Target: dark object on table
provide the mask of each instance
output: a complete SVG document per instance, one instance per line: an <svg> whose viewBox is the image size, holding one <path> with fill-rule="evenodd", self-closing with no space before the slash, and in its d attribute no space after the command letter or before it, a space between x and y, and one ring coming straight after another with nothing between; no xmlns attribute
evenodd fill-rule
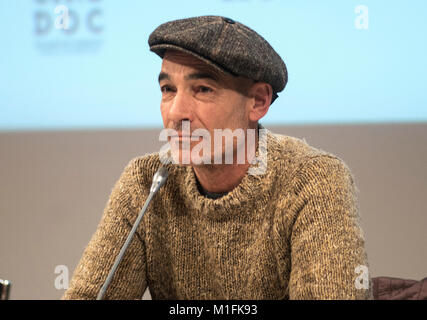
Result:
<svg viewBox="0 0 427 320"><path fill-rule="evenodd" d="M373 290L374 300L427 300L427 277L419 281L415 280L411 280L398 278L388 277L377 277L372 279L373 281Z"/></svg>

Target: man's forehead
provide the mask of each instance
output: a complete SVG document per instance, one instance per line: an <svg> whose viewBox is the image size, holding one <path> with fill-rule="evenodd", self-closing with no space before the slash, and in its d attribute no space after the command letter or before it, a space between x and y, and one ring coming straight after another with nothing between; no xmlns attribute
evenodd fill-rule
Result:
<svg viewBox="0 0 427 320"><path fill-rule="evenodd" d="M209 75L214 79L218 81L224 80L227 76L226 74L221 72L212 66L201 60L189 54L184 53L177 51L172 51L168 50L165 54L162 63L161 73L169 73L175 69L187 69L186 72L189 73L197 73Z"/></svg>

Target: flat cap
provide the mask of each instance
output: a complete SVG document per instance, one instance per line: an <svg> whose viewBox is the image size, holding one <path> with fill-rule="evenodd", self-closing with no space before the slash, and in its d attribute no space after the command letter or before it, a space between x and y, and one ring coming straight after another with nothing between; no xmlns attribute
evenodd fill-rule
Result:
<svg viewBox="0 0 427 320"><path fill-rule="evenodd" d="M268 83L273 87L273 96L272 103L277 97L277 93L285 88L288 78L286 65L279 55L265 39L256 32L243 24L226 17L216 16L200 16L196 17L176 20L159 25L150 35L148 42L150 49L162 58L167 49L173 49L188 53L224 72L236 76L242 76L253 80Z"/></svg>

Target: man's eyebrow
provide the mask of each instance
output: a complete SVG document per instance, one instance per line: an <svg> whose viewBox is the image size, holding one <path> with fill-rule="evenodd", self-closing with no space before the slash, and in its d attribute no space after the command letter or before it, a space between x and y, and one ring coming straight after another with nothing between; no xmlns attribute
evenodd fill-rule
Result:
<svg viewBox="0 0 427 320"><path fill-rule="evenodd" d="M170 78L168 74L164 72L160 72L159 77L158 75L158 80L159 84L162 80L170 80Z"/></svg>
<svg viewBox="0 0 427 320"><path fill-rule="evenodd" d="M184 80L191 80L206 79L210 79L217 82L219 81L219 77L212 73L208 72L196 72L185 76ZM170 75L164 72L160 72L159 77L158 75L158 80L159 84L162 80L171 80Z"/></svg>

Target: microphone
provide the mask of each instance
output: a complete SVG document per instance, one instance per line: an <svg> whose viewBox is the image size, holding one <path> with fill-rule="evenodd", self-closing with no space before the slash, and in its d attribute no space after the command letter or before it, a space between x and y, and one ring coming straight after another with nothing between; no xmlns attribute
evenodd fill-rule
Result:
<svg viewBox="0 0 427 320"><path fill-rule="evenodd" d="M150 189L150 193L146 200L144 205L141 210L123 246L122 247L120 252L116 259L114 264L108 275L106 280L99 293L96 300L102 300L109 285L115 273L115 272L123 257L125 252L129 245L139 224L142 219L149 204L154 196L158 191L165 183L168 176L168 172L166 168L162 166L158 169L153 178L153 181Z"/></svg>

